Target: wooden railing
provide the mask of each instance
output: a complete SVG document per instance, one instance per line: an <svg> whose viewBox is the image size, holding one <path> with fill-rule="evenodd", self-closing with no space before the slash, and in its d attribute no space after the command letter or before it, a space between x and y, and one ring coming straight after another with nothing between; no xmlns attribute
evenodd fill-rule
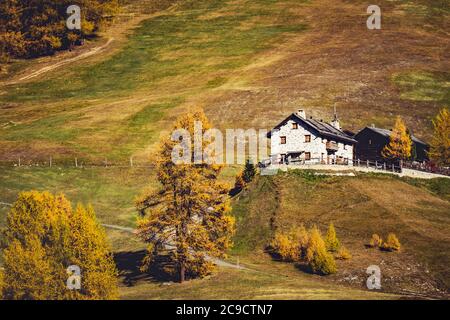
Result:
<svg viewBox="0 0 450 320"><path fill-rule="evenodd" d="M363 167L370 168L383 171L401 173L402 171L402 166L400 162L389 162L373 161L356 159L354 160L353 161L353 165L357 167Z"/></svg>
<svg viewBox="0 0 450 320"><path fill-rule="evenodd" d="M420 163L416 162L404 161L402 163L403 168L404 168L425 172L439 174L443 175L450 176L450 167L439 167L435 165L431 162Z"/></svg>

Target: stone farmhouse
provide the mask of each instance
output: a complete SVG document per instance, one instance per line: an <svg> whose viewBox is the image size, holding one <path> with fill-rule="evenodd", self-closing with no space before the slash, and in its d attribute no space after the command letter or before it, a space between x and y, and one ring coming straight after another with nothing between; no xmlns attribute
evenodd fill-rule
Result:
<svg viewBox="0 0 450 320"><path fill-rule="evenodd" d="M342 130L336 112L335 112L333 121L329 123L311 118L307 118L304 110L298 110L298 112L293 113L272 129L268 136L271 140L271 164L287 164L291 163L314 164L318 163L325 164L352 164L354 156L354 148L357 141L343 131Z"/></svg>

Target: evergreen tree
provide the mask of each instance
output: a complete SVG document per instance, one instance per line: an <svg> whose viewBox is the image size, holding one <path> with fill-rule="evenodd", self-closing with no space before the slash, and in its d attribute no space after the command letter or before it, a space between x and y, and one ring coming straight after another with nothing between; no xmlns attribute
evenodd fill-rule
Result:
<svg viewBox="0 0 450 320"><path fill-rule="evenodd" d="M430 150L429 154L431 159L438 165L443 166L450 166L450 113L447 108L443 108L435 118L433 121L434 130L434 134L430 146Z"/></svg>
<svg viewBox="0 0 450 320"><path fill-rule="evenodd" d="M252 181L256 174L256 169L253 163L249 160L247 160L245 166L244 170L242 174L242 177L245 182L245 183L249 183Z"/></svg>
<svg viewBox="0 0 450 320"><path fill-rule="evenodd" d="M407 131L406 127L404 123L400 117L397 117L394 127L392 130L389 143L385 146L382 152L383 157L388 159L403 160L408 160L411 156L412 141L410 136Z"/></svg>
<svg viewBox="0 0 450 320"><path fill-rule="evenodd" d="M230 207L227 187L217 181L223 166L209 164L207 157L200 163L194 164L194 150L190 151L189 157L193 163L174 163L172 159L172 152L181 141L173 141L168 137L162 140L157 162L157 176L162 188L155 193L146 193L137 202L137 208L143 217L138 223L138 234L145 241L149 243L148 252L143 266L147 266L153 262L154 257L164 251L169 252L170 256L176 267L180 282L184 281L187 277L202 276L212 271L213 265L206 260L207 255L215 257L224 257L226 252L232 246L231 237L234 231L234 218L229 215ZM194 121L201 121L203 129L202 134L211 127L203 111L199 110L182 116L175 123L173 130L183 129L190 133L190 145L194 145ZM203 141L203 151L208 143Z"/></svg>

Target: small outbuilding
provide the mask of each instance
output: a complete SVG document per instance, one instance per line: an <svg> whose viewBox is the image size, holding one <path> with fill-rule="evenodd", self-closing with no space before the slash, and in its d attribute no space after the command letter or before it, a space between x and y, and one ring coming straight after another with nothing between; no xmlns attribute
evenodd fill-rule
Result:
<svg viewBox="0 0 450 320"><path fill-rule="evenodd" d="M390 140L391 130L378 128L372 125L371 127L366 127L356 134L354 138L357 142L355 149L355 159L359 159L363 161L369 160L370 161L385 161L382 155L382 151L389 142ZM412 160L420 162L427 161L429 160L428 155L429 145L412 135L411 137L413 142L412 155Z"/></svg>

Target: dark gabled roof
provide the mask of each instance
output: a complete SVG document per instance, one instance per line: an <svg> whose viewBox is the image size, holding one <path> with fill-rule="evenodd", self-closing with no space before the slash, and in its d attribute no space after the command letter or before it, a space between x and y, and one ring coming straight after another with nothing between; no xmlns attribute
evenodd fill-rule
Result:
<svg viewBox="0 0 450 320"><path fill-rule="evenodd" d="M392 132L391 130L373 127L366 127L363 129L355 135L355 137L364 130L368 129L387 138L389 138ZM422 141L413 135L411 135L411 138L413 142L427 146L428 144Z"/></svg>
<svg viewBox="0 0 450 320"><path fill-rule="evenodd" d="M351 143L358 143L352 137L328 123L316 120L311 118L307 119L300 117L295 113L293 113L285 119L272 129L277 129L283 125L287 121L291 119L297 122L300 122L311 128L316 131L319 135L337 140L343 141ZM270 138L272 133L270 131L267 136Z"/></svg>

